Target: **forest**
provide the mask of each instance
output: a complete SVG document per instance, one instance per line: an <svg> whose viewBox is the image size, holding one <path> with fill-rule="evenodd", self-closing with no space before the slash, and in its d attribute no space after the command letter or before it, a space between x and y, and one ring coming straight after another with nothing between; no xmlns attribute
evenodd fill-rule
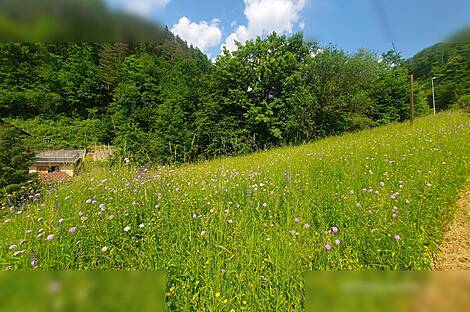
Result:
<svg viewBox="0 0 470 312"><path fill-rule="evenodd" d="M248 42L232 53L227 50L213 62L198 50L187 46L182 40L171 35L162 43L127 44L123 43L5 43L0 46L2 62L0 70L0 113L11 123L34 134L28 143L34 149L49 148L41 142L44 137L53 138L53 148L87 147L92 144L112 144L118 147L122 155L140 164L149 162L168 163L190 161L222 155L234 155L282 145L297 144L340 133L357 130L406 119L409 113L409 83L408 70L400 56L392 52L380 56L363 49L351 55L333 46L320 47L317 43L305 41L302 34L286 37L274 33L268 37ZM429 110L425 92L418 87L416 94L416 109L418 114L424 114Z"/></svg>

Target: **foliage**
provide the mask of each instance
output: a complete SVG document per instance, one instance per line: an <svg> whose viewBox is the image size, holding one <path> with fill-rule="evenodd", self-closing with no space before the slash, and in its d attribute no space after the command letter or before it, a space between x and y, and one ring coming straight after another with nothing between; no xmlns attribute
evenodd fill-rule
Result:
<svg viewBox="0 0 470 312"><path fill-rule="evenodd" d="M21 214L10 210L1 221L0 234L3 244L0 253L1 269L24 270L88 270L165 271L167 276L166 297L169 310L186 311L301 311L304 307L303 274L308 271L425 271L431 268L433 255L453 214L452 205L470 172L470 124L468 116L455 112L416 119L412 126L408 123L394 124L339 137L332 137L299 147L287 147L241 157L223 158L195 165L174 166L98 168L79 177L21 210Z"/></svg>
<svg viewBox="0 0 470 312"><path fill-rule="evenodd" d="M91 144L114 144L117 148L116 157L127 158L138 164L155 163L165 164L186 162L226 155L236 155L286 145L303 143L325 137L407 119L409 112L409 77L403 60L399 54L391 51L379 56L363 49L351 55L333 46L321 47L317 43L305 41L302 33L287 37L273 33L264 39L258 38L239 45L235 52L226 51L212 64L205 55L166 31L166 38L163 42L127 44L123 43L77 44L10 43L0 45L0 55L5 62L0 63L0 116L16 119L19 126L35 135L29 142L33 148L62 147L84 148ZM416 113L420 115L428 113L426 88L418 83L415 99ZM40 142L45 136L53 138L54 144L46 146Z"/></svg>
<svg viewBox="0 0 470 312"><path fill-rule="evenodd" d="M110 121L106 120L92 119L85 119L83 120L60 116L55 119L47 119L40 117L26 120L18 119L10 119L9 122L21 129L27 129L31 136L24 138L24 142L30 149L38 151L42 150L61 149L77 149L90 147L92 145L110 142Z"/></svg>
<svg viewBox="0 0 470 312"><path fill-rule="evenodd" d="M9 127L0 127L0 198L8 194L20 191L21 187L31 183L27 181L34 180L34 176L29 173L29 165L31 160L34 155L28 148L26 148L21 138L21 135L17 129Z"/></svg>
<svg viewBox="0 0 470 312"><path fill-rule="evenodd" d="M426 90L426 96L429 106L432 106L432 97L431 78L436 77L434 81L436 104L437 109L445 109L449 107L457 101L462 96L470 93L470 43L467 41L456 41L439 43L420 52L408 61L407 65L412 73L414 73L420 88Z"/></svg>

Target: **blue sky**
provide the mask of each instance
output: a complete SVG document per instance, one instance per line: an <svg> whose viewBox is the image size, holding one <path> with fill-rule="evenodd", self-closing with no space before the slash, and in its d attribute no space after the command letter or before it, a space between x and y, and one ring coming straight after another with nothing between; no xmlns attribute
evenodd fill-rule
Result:
<svg viewBox="0 0 470 312"><path fill-rule="evenodd" d="M450 34L470 24L470 1L466 0L305 0L185 0L106 0L111 6L120 8L165 24L175 33L193 45L197 46L212 58L218 55L223 44L230 49L235 49L234 40L243 41L275 31L288 35L303 30L306 37L324 44L331 43L351 53L362 47L381 53L391 49L392 41L405 58L445 38Z"/></svg>

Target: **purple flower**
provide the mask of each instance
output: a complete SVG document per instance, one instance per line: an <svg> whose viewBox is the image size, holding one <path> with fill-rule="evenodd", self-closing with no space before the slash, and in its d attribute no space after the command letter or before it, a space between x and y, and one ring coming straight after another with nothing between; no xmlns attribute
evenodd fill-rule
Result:
<svg viewBox="0 0 470 312"><path fill-rule="evenodd" d="M328 242L327 245L326 243L324 247L326 251L330 251L332 247L331 246Z"/></svg>
<svg viewBox="0 0 470 312"><path fill-rule="evenodd" d="M338 239L337 239L334 241L336 245L340 245L341 241Z"/></svg>
<svg viewBox="0 0 470 312"><path fill-rule="evenodd" d="M36 258L32 258L31 262L31 266L34 268L36 268L38 265L38 260Z"/></svg>
<svg viewBox="0 0 470 312"><path fill-rule="evenodd" d="M15 244L12 245L8 247L10 248L7 249L12 250L13 250L17 248L17 245Z"/></svg>
<svg viewBox="0 0 470 312"><path fill-rule="evenodd" d="M71 233L75 233L77 231L77 227L71 227L71 229L70 227L68 231Z"/></svg>
<svg viewBox="0 0 470 312"><path fill-rule="evenodd" d="M109 215L107 219L108 221L112 221L114 219L114 215Z"/></svg>
<svg viewBox="0 0 470 312"><path fill-rule="evenodd" d="M333 233L337 233L338 232L338 228L334 226L334 227L331 228L331 230Z"/></svg>
<svg viewBox="0 0 470 312"><path fill-rule="evenodd" d="M310 228L310 224L304 224L303 228L304 226L304 229L309 229Z"/></svg>
<svg viewBox="0 0 470 312"><path fill-rule="evenodd" d="M55 238L54 234L50 234L47 236L47 240L51 241Z"/></svg>
<svg viewBox="0 0 470 312"><path fill-rule="evenodd" d="M194 219L198 218L197 217L197 214L193 214L192 217Z"/></svg>
<svg viewBox="0 0 470 312"><path fill-rule="evenodd" d="M294 236L298 233L294 230L291 230L289 233Z"/></svg>
<svg viewBox="0 0 470 312"><path fill-rule="evenodd" d="M201 231L200 235L204 237L205 236L207 235L207 232L205 231Z"/></svg>
<svg viewBox="0 0 470 312"><path fill-rule="evenodd" d="M384 182L381 182L378 184L382 187L384 187L385 183L384 185Z"/></svg>
<svg viewBox="0 0 470 312"><path fill-rule="evenodd" d="M397 213L393 213L392 217L395 218L397 218L398 214L397 216Z"/></svg>
<svg viewBox="0 0 470 312"><path fill-rule="evenodd" d="M224 274L226 273L226 270L223 268L221 268L221 273Z"/></svg>
<svg viewBox="0 0 470 312"><path fill-rule="evenodd" d="M394 238L397 242L398 241L402 238L398 235L395 235Z"/></svg>
<svg viewBox="0 0 470 312"><path fill-rule="evenodd" d="M300 221L300 219L299 218L295 218L294 221L295 223L299 223Z"/></svg>

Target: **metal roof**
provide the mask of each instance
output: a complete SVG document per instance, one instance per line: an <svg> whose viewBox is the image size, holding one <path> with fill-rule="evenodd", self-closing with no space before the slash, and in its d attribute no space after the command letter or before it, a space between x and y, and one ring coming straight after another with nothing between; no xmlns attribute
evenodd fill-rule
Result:
<svg viewBox="0 0 470 312"><path fill-rule="evenodd" d="M39 152L36 156L34 160L34 164L51 164L55 163L66 164L72 164L76 162L84 157L86 152L85 150L53 150L47 151Z"/></svg>

